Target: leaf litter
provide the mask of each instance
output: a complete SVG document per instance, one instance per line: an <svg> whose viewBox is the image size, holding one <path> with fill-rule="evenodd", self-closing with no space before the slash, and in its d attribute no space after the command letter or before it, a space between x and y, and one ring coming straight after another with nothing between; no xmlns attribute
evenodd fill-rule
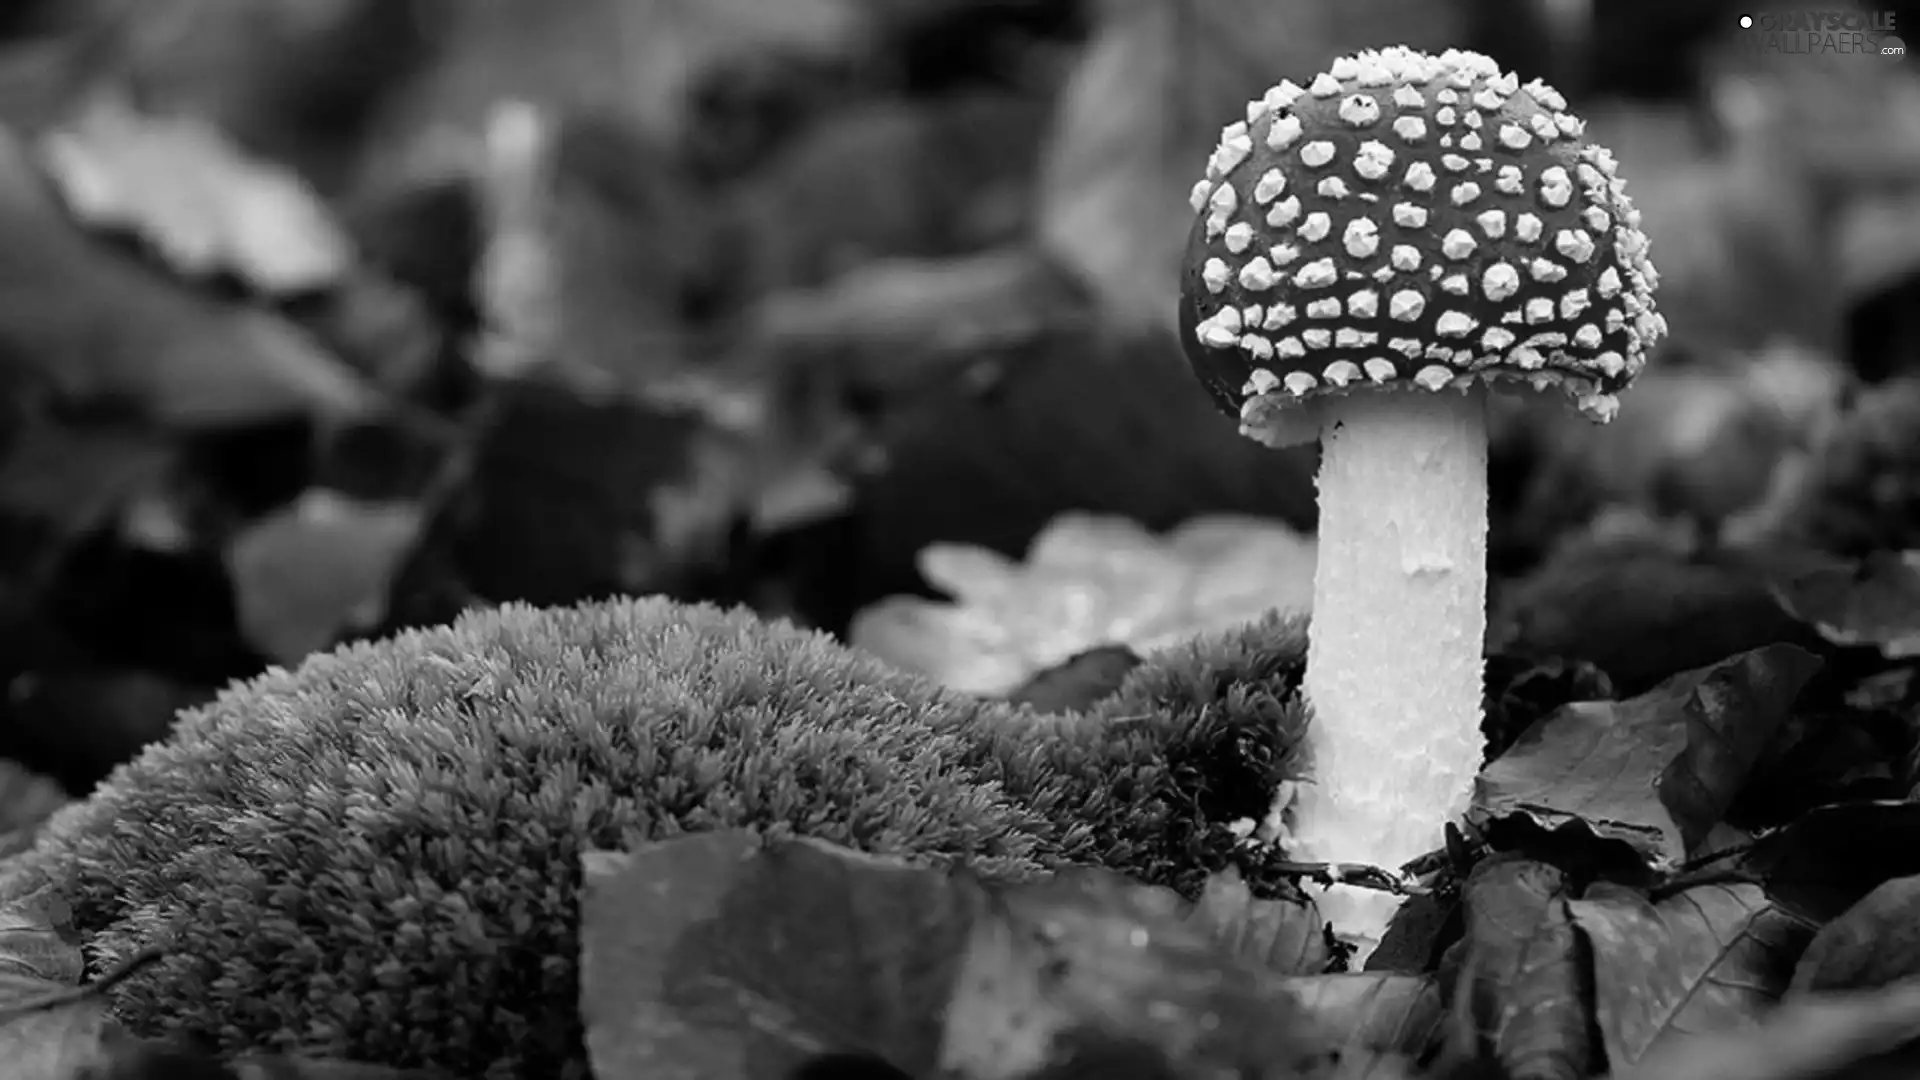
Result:
<svg viewBox="0 0 1920 1080"><path fill-rule="evenodd" d="M1809 559L1791 572L1783 572L1773 585L1777 598L1790 613L1817 629L1827 640L1837 645L1874 647L1896 661L1920 657L1920 551L1878 551L1861 560Z"/></svg>
<svg viewBox="0 0 1920 1080"><path fill-rule="evenodd" d="M804 840L774 840L738 830L660 841L629 852L590 854L583 928L583 1009L598 1080L645 1076L725 1078L778 1075L825 1054L871 1054L913 1075L1009 1079L1115 1052L1151 1057L1180 1072L1229 1068L1251 1076L1290 1076L1329 1064L1337 1050L1351 1055L1419 1053L1438 1026L1439 998L1429 979L1405 976L1317 974L1327 955L1320 928L1299 901L1257 901L1235 877L1216 878L1199 904L1104 872L1078 870L1025 884L997 884Z"/></svg>
<svg viewBox="0 0 1920 1080"><path fill-rule="evenodd" d="M1592 1008L1568 900L1567 875L1551 865L1519 856L1496 855L1476 865L1465 883L1462 900L1465 918L1460 974L1453 988L1453 1031L1457 1049L1472 1057L1491 1057L1512 1076L1538 1080L1589 1076L1596 1052L1589 1042L1588 1019Z"/></svg>
<svg viewBox="0 0 1920 1080"><path fill-rule="evenodd" d="M1656 901L1626 887L1601 883L1570 904L1574 923L1594 946L1595 1012L1608 1060L1619 1066L1632 1065L1671 1033L1687 1035L1740 1026L1782 995L1791 974L1791 957L1805 946L1808 928L1772 905L1758 885L1701 885Z"/></svg>
<svg viewBox="0 0 1920 1080"><path fill-rule="evenodd" d="M242 158L216 129L195 117L163 118L141 115L125 100L103 95L81 108L70 122L42 136L39 150L42 164L78 221L96 228L126 230L151 243L169 265L192 277L226 271L269 296L312 292L335 284L347 274L355 258L350 242L312 191L293 174Z"/></svg>
<svg viewBox="0 0 1920 1080"><path fill-rule="evenodd" d="M300 415L363 416L378 411L379 396L292 323L265 309L227 306L101 248L52 203L26 146L12 132L0 132L0 218L10 231L5 260L0 258L0 295L12 316L0 323L0 343L10 353L5 365L23 364L21 376L73 407L109 407L180 428L222 427Z"/></svg>
<svg viewBox="0 0 1920 1080"><path fill-rule="evenodd" d="M599 1076L759 1076L831 1054L877 1057L911 1075L995 1078L1050 1075L1078 1060L1154 1061L1182 1076L1235 1067L1263 1076L1323 1075L1336 1059L1403 1071L1449 1047L1456 1060L1490 1056L1511 1077L1587 1077L1604 1061L1620 1075L1672 1057L1699 1062L1677 1076L1710 1075L1719 1033L1798 1021L1798 1003L1775 1015L1813 926L1773 904L1758 884L1702 884L1658 896L1601 880L1586 886L1549 864L1512 853L1487 857L1466 882L1467 914L1450 1021L1443 975L1320 974L1328 959L1319 924L1299 900L1257 900L1234 874L1213 877L1198 904L1103 873L1076 870L1039 883L1000 885L818 844L730 832L663 841L629 853L590 856L583 1001Z"/></svg>
<svg viewBox="0 0 1920 1080"><path fill-rule="evenodd" d="M1791 645L1769 646L1675 678L1642 696L1619 702L1587 702L1567 706L1536 723L1478 777L1471 820L1483 826L1522 821L1548 832L1570 828L1625 845L1653 871L1675 869L1726 813L1770 739L1785 720L1801 687L1821 665L1817 657Z"/></svg>

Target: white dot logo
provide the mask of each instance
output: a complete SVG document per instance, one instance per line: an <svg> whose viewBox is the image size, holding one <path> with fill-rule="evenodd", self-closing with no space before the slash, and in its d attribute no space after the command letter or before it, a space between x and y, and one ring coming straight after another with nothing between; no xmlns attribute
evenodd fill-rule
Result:
<svg viewBox="0 0 1920 1080"><path fill-rule="evenodd" d="M1750 15L1743 15L1739 17L1739 25L1744 29L1751 29L1754 24L1754 18Z"/></svg>

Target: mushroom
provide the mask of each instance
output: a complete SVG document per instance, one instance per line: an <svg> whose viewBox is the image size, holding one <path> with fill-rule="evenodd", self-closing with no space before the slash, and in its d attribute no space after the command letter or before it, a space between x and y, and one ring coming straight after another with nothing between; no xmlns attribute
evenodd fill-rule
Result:
<svg viewBox="0 0 1920 1080"><path fill-rule="evenodd" d="M1394 46L1341 58L1304 88L1283 80L1225 129L1191 201L1196 214L1181 282L1180 335L1195 375L1246 435L1276 448L1319 440L1319 543L1304 693L1313 717L1307 736L1313 779L1281 797L1267 830L1296 860L1397 868L1442 845L1445 824L1464 810L1484 752L1481 724L1486 593L1488 389L1551 391L1590 420L1605 423L1664 331L1646 239L1609 150L1591 143L1561 95L1539 80L1524 85L1487 57L1459 50L1435 56ZM1378 943L1398 902L1391 893L1337 884L1320 895L1322 912L1363 955Z"/></svg>

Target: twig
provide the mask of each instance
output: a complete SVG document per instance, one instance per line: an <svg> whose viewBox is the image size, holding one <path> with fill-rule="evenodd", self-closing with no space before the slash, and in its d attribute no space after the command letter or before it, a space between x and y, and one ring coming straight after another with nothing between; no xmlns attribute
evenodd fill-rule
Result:
<svg viewBox="0 0 1920 1080"><path fill-rule="evenodd" d="M20 1001L0 1006L0 1021L10 1020L25 1015L49 1010L88 1000L109 989L166 955L166 950L158 947L148 947L119 962L91 983L73 987L65 987Z"/></svg>
<svg viewBox="0 0 1920 1080"><path fill-rule="evenodd" d="M1405 875L1370 865L1345 863L1276 861L1264 867L1284 877L1308 880L1324 886L1346 885L1407 896L1427 895L1431 890L1408 879Z"/></svg>

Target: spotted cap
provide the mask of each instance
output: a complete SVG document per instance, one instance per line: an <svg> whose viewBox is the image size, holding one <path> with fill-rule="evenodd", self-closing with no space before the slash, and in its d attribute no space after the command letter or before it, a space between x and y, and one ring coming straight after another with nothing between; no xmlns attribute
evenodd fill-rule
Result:
<svg viewBox="0 0 1920 1080"><path fill-rule="evenodd" d="M1486 379L1560 389L1588 417L1605 423L1666 326L1653 304L1657 275L1647 258L1648 243L1609 151L1584 140L1584 127L1560 94L1539 80L1524 85L1484 55L1457 50L1435 56L1396 46L1341 58L1304 88L1284 81L1247 106L1246 119L1226 127L1191 200L1196 214L1182 280L1181 335L1194 371L1218 403L1248 424L1321 396L1374 386L1435 391Z"/></svg>

